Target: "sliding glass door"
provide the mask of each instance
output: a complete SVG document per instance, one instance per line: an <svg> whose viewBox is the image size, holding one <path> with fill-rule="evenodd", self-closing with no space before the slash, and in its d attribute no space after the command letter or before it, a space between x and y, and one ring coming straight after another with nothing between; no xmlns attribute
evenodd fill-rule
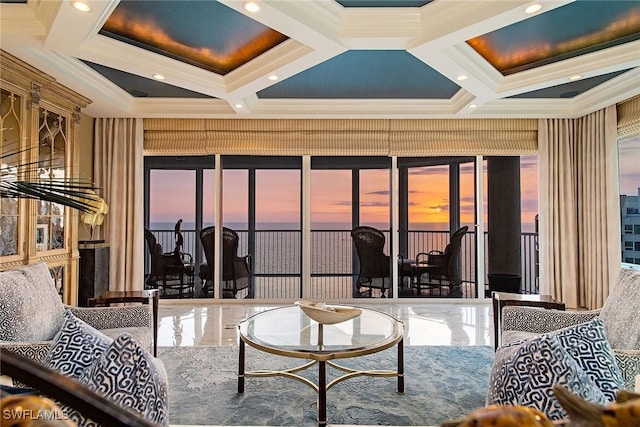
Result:
<svg viewBox="0 0 640 427"><path fill-rule="evenodd" d="M479 157L390 158L381 157L290 157L218 156L222 172L216 173L214 156L187 158L146 158L146 223L169 251L173 249L173 226L181 218L186 251L192 251L196 265L206 262L199 240L200 229L216 224L216 198L220 197L221 223L239 234L238 256L250 255L254 285L252 297L263 299L299 299L338 300L356 297L354 283L361 268L350 233L354 226L364 225L376 228L385 235L384 253L389 256L393 297L452 297L475 298L484 296L488 255L476 251L477 244L486 243L485 231L480 242L476 241L477 224L488 231L488 196L482 199L482 209L478 208L477 194L488 194L487 161ZM456 270L460 285L455 289L437 286L420 289L414 286L417 277L405 268L420 253L445 251L454 231L466 226L467 230L461 239ZM522 236L530 232L533 240L535 230L525 229L525 222L536 216L537 204L532 198L537 182L534 160L522 160ZM522 241L523 283L535 283L535 263L530 249L532 241ZM250 297L247 293L239 293L238 298ZM478 255L483 268L477 269ZM393 173L392 164L397 166L397 174ZM223 183L215 183L218 176ZM483 212L483 219L475 219ZM481 170L477 171L478 158Z"/></svg>

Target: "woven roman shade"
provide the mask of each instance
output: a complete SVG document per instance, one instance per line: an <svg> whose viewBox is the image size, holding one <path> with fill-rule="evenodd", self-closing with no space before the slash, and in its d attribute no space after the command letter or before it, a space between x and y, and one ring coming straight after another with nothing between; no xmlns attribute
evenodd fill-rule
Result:
<svg viewBox="0 0 640 427"><path fill-rule="evenodd" d="M532 119L437 119L435 120L410 120L392 121L390 131L390 154L403 157L420 156L470 156L478 155L511 156L537 154L537 121Z"/></svg>
<svg viewBox="0 0 640 427"><path fill-rule="evenodd" d="M537 121L532 119L433 119L417 120L383 119L144 119L144 155L301 155L336 156L389 156L494 155L518 155L535 154L537 150Z"/></svg>
<svg viewBox="0 0 640 427"><path fill-rule="evenodd" d="M617 105L618 129L618 137L622 139L636 135L640 135L640 96L637 96L622 102Z"/></svg>
<svg viewBox="0 0 640 427"><path fill-rule="evenodd" d="M224 119L220 120L212 119L145 119L145 155L191 155L206 154L251 155L355 155L378 156L388 154L387 128L388 120L332 120Z"/></svg>

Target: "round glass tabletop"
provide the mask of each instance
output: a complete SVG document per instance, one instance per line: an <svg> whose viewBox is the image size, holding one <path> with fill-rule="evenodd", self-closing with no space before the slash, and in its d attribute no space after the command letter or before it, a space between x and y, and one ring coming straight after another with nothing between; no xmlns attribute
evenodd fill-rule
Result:
<svg viewBox="0 0 640 427"><path fill-rule="evenodd" d="M239 324L241 339L246 343L269 353L313 359L329 355L334 358L349 357L371 353L392 347L403 338L403 323L390 315L377 311L359 307L362 311L361 315L344 322L328 325L320 325L305 314L300 307L293 305L268 310L254 315Z"/></svg>

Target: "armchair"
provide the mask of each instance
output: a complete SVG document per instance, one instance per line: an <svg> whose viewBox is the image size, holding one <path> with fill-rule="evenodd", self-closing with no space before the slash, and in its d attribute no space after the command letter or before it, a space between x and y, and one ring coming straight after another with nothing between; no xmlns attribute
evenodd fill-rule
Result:
<svg viewBox="0 0 640 427"><path fill-rule="evenodd" d="M73 307L63 304L58 294L48 268L45 263L38 263L0 272L0 306L4 307L0 312L0 348L8 350L38 362L43 362L54 337L63 324L63 316L66 309L106 335L113 338L127 332L144 348L151 351L153 342L152 309L149 305L114 307L86 308Z"/></svg>
<svg viewBox="0 0 640 427"><path fill-rule="evenodd" d="M565 311L518 306L505 306L502 311L502 341L503 345L540 334L549 332L589 321L599 316L604 324L608 341L611 346L625 383L627 389L634 390L634 377L640 374L640 321L637 315L637 309L640 305L640 271L628 269L622 269L616 283L613 287L609 296L601 309L585 311Z"/></svg>
<svg viewBox="0 0 640 427"><path fill-rule="evenodd" d="M251 255L238 256L239 237L237 232L227 227L223 227L222 240L223 257L222 262L222 285L223 297L236 298L239 291L247 289L247 298L253 298L252 276L251 265ZM215 227L211 226L203 229L200 234L201 242L204 250L207 263L200 266L200 277L203 283L203 295L207 296L209 290L213 290L214 270L213 266L215 254L214 252Z"/></svg>
<svg viewBox="0 0 640 427"><path fill-rule="evenodd" d="M385 237L381 231L374 228L366 226L359 226L352 229L351 235L360 264L360 269L353 291L354 297L359 297L363 295L359 288L368 288L367 295L371 298L373 289L380 289L381 297L386 297L385 293L387 289L391 290L390 263L390 257L384 253Z"/></svg>
<svg viewBox="0 0 640 427"><path fill-rule="evenodd" d="M449 241L444 251L434 250L427 253L419 253L416 257L416 263L418 266L425 256L427 267L423 270L429 275L429 283L423 284L421 280L421 275L419 270L416 285L419 295L423 286L430 288L439 288L441 293L443 285L449 287L450 291L456 289L460 292L460 287L462 282L460 270L460 259L462 239L468 230L468 226L464 226L452 233Z"/></svg>
<svg viewBox="0 0 640 427"><path fill-rule="evenodd" d="M160 289L163 296L167 296L188 297L193 295L194 281L194 271L192 255L181 251L182 244L183 240L182 235L178 228L179 222L176 226L176 246L173 252L164 252L161 244L157 242L156 238L149 230L145 229L145 238L150 255L151 270L146 280L146 287L153 289Z"/></svg>

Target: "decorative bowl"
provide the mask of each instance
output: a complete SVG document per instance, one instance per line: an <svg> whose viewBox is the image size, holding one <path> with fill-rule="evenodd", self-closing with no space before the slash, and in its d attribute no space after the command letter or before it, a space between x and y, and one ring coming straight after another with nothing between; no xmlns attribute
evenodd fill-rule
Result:
<svg viewBox="0 0 640 427"><path fill-rule="evenodd" d="M294 304L299 306L308 317L320 324L334 324L343 322L359 316L362 311L358 308L342 306L330 306L323 303L315 303L308 301L298 301Z"/></svg>

